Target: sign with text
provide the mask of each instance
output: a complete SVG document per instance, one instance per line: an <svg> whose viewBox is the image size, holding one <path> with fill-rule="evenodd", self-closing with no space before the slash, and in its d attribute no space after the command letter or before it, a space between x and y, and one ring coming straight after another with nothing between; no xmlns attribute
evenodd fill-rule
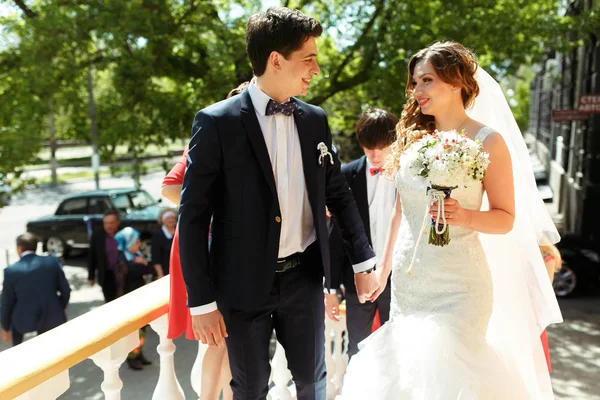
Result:
<svg viewBox="0 0 600 400"><path fill-rule="evenodd" d="M561 122L580 121L587 120L590 116L588 112L582 112L578 110L568 109L564 110L552 110L552 122Z"/></svg>
<svg viewBox="0 0 600 400"><path fill-rule="evenodd" d="M579 96L578 107L578 111L586 113L600 113L600 94L587 94Z"/></svg>

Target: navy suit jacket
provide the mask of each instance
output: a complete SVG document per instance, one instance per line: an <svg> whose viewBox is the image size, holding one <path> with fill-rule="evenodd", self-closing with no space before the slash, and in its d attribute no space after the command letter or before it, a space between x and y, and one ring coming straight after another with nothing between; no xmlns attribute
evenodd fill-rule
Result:
<svg viewBox="0 0 600 400"><path fill-rule="evenodd" d="M330 240L331 268L331 284L332 288L339 288L342 283L346 289L351 292L356 292L352 264L344 249L344 241L338 227L338 223L337 218L334 218L331 231ZM370 220L366 176L367 160L364 155L358 159L342 166L341 171L345 177L350 187L357 205L370 245L371 243Z"/></svg>
<svg viewBox="0 0 600 400"><path fill-rule="evenodd" d="M2 328L8 331L13 329L20 333L25 333L40 330L48 330L66 322L65 309L69 300L71 290L60 263L57 258L50 256L40 256L33 254L27 254L17 262L7 267L4 271L4 278L1 302L1 318Z"/></svg>
<svg viewBox="0 0 600 400"><path fill-rule="evenodd" d="M198 112L194 120L180 204L179 235L181 265L188 295L188 306L192 307L219 301L232 308L246 310L258 307L266 301L274 280L280 240L280 211L273 172L264 138L249 94L246 89L239 95L215 104ZM325 277L326 287L330 286L330 261L325 206L338 217L340 228L347 244L350 257L354 265L374 257L355 203L345 178L341 173L339 159L333 150L333 166L328 159L320 166L317 145L322 142L332 149L332 140L326 116L322 109L296 99L297 105L294 116L299 135L304 172L310 205L312 209L320 254L312 265L304 266ZM211 216L211 245L208 247L208 229Z"/></svg>

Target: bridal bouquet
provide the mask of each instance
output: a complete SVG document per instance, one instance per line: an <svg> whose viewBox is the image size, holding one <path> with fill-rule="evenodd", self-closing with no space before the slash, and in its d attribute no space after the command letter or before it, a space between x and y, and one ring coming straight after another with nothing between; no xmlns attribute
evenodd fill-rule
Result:
<svg viewBox="0 0 600 400"><path fill-rule="evenodd" d="M489 154L484 151L482 144L469 138L464 130L460 132L454 130L448 131L436 131L424 136L413 145L416 156L414 160L410 165L411 173L421 177L430 183L427 192L430 203L437 200L437 218L432 218L428 244L439 246L444 246L450 243L449 229L446 225L444 206L444 199L449 198L452 190L461 187L465 187L474 182L483 180L487 168L489 164ZM423 229L425 228L425 219Z"/></svg>

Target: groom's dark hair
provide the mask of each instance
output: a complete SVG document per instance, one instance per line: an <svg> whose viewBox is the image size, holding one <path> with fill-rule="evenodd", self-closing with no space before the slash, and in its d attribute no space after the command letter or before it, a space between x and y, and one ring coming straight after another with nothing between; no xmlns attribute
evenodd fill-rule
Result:
<svg viewBox="0 0 600 400"><path fill-rule="evenodd" d="M397 118L390 112L379 108L371 108L363 113L356 126L356 135L361 147L369 149L380 149L391 145L396 139L396 126L398 122Z"/></svg>
<svg viewBox="0 0 600 400"><path fill-rule="evenodd" d="M252 66L255 75L260 76L264 74L269 56L274 51L280 53L287 59L291 53L301 48L309 37L319 37L322 33L322 27L319 22L297 10L283 7L271 7L265 12L258 13L251 16L248 22L246 30L246 51Z"/></svg>

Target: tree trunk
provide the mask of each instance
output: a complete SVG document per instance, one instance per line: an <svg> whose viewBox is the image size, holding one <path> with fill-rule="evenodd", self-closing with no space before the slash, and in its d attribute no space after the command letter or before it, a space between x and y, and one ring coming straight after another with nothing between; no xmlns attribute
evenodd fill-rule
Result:
<svg viewBox="0 0 600 400"><path fill-rule="evenodd" d="M93 80L92 69L91 66L88 70L88 84L89 106L90 129L92 146L93 151L92 158L92 167L94 174L94 178L96 186L96 190L100 188L99 179L100 157L99 155L98 144L97 129L96 116L96 112L94 99L93 92Z"/></svg>
<svg viewBox="0 0 600 400"><path fill-rule="evenodd" d="M49 130L50 159L51 177L51 185L56 186L58 182L57 179L57 163L56 154L57 148L56 135L56 131L54 115L54 108L53 99L51 95L49 102L49 112L48 116Z"/></svg>

